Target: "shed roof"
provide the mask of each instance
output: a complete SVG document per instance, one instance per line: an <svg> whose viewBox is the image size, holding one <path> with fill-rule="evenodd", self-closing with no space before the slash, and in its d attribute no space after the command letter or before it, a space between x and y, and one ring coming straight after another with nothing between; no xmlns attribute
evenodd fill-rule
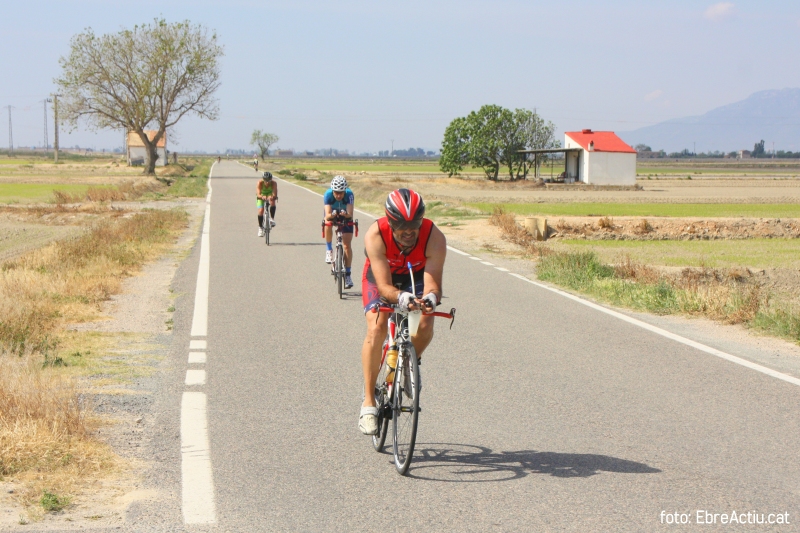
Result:
<svg viewBox="0 0 800 533"><path fill-rule="evenodd" d="M127 147L144 147L144 144L139 136L136 132L129 131L127 138ZM162 137L157 144L157 147L162 148L166 147L166 134L162 136ZM144 130L150 140L154 138L157 133L157 130Z"/></svg>
<svg viewBox="0 0 800 533"><path fill-rule="evenodd" d="M577 132L566 132L564 133L577 143L584 149L588 150L590 141L594 141L593 151L606 152L637 153L634 149L627 144L614 133L609 131L593 131L589 129L585 129Z"/></svg>

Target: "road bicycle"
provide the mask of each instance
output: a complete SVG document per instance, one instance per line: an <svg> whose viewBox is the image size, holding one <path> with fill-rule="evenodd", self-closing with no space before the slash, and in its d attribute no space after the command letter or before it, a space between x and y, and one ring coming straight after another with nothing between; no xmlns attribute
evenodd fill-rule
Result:
<svg viewBox="0 0 800 533"><path fill-rule="evenodd" d="M451 319L451 329L456 315L456 309L452 308L449 313L410 311L401 309L396 305L382 305L373 309L374 313L389 312L387 337L383 345L381 361L374 391L376 404L378 408L378 433L372 437L374 450L382 453L391 420L392 434L392 445L396 470L401 475L406 475L412 459L415 443L418 424L418 416L421 409L419 404L422 385L419 360L411 340L412 332L415 332L418 321L422 314ZM386 356L396 350L397 357L394 371L388 364L390 359Z"/></svg>
<svg viewBox="0 0 800 533"><path fill-rule="evenodd" d="M264 204L264 213L262 225L262 228L266 243L269 247L270 243L270 232L273 227L269 201L268 199L263 200ZM277 201L277 196L274 200Z"/></svg>
<svg viewBox="0 0 800 533"><path fill-rule="evenodd" d="M336 244L332 254L331 271L340 299L342 298L344 288L346 272L342 228L347 227L354 227L356 238L358 235L358 220L348 220L342 217L338 217L331 221L323 221L323 238L324 236L324 227L329 226L335 226Z"/></svg>

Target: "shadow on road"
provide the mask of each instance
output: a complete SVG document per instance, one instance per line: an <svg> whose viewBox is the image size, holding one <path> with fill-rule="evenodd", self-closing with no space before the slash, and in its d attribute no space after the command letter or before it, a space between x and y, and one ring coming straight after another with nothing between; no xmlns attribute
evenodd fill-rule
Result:
<svg viewBox="0 0 800 533"><path fill-rule="evenodd" d="M413 461L410 468L408 476L414 478L435 481L464 482L494 482L518 479L533 474L546 474L556 477L572 478L593 476L601 472L607 472L631 474L644 474L661 473L659 469L653 468L645 464L609 456L593 454L577 454L550 452L539 452L532 450L494 452L489 448L471 445L440 443L417 443Z"/></svg>

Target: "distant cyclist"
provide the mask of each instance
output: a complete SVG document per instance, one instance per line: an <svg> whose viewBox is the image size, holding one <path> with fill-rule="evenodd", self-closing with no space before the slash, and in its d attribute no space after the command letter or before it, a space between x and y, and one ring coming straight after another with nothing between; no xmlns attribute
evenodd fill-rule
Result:
<svg viewBox="0 0 800 533"><path fill-rule="evenodd" d="M262 177L257 184L257 198L258 220L258 236L263 238L263 219L265 206L269 203L269 212L272 218L271 225L273 228L276 224L274 220L276 211L276 203L278 199L278 186L271 173L267 171L263 173Z"/></svg>
<svg viewBox="0 0 800 533"><path fill-rule="evenodd" d="M256 171L258 171L258 158L256 154L254 154L253 164L255 172Z"/></svg>
<svg viewBox="0 0 800 533"><path fill-rule="evenodd" d="M367 255L362 282L362 298L365 314L383 302L393 303L410 310L421 309L431 311L441 301L443 269L446 255L446 238L431 220L424 218L425 206L420 194L408 189L398 189L389 194L385 206L385 216L373 223L365 234L365 247ZM359 428L363 434L373 435L377 433L377 409L375 405L374 386L378 375L381 358L382 346L387 334L387 313L381 313L377 319L370 313L366 317L367 331L362 348L362 365L365 387L365 398L360 411ZM419 358L433 337L433 317L422 315L417 333L411 340ZM414 273L415 287L411 286L411 276L408 269L409 262Z"/></svg>
<svg viewBox="0 0 800 533"><path fill-rule="evenodd" d="M324 220L329 222L338 221L352 221L354 209L354 195L343 176L337 175L332 180L329 188L323 196L324 212ZM345 259L345 288L349 289L353 287L351 276L352 252L351 244L353 236L353 226L343 226L341 230ZM325 226L326 253L325 258L326 263L332 263L332 248L333 230L332 226Z"/></svg>

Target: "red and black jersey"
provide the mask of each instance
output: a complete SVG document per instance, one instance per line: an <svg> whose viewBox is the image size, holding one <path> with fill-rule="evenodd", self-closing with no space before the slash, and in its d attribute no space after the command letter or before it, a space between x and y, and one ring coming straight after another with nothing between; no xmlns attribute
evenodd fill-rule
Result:
<svg viewBox="0 0 800 533"><path fill-rule="evenodd" d="M428 241L433 227L433 222L429 219L423 219L417 242L407 255L399 248L393 237L391 226L389 225L388 218L384 216L377 221L381 237L386 247L386 255L392 274L408 274L408 268L407 263L411 263L414 272L423 270L426 264L426 253Z"/></svg>

